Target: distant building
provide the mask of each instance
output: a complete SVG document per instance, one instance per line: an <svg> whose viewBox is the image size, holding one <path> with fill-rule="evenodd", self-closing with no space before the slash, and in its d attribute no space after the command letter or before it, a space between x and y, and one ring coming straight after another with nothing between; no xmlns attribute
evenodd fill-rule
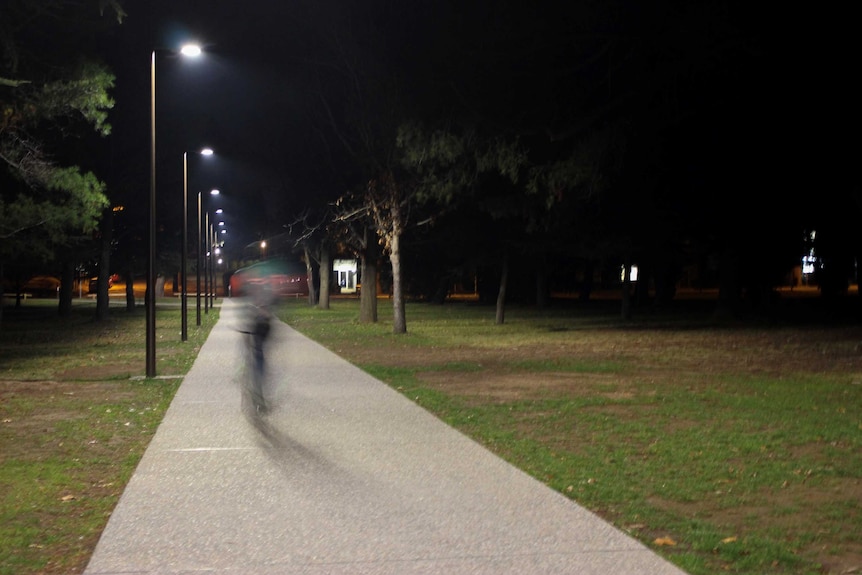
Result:
<svg viewBox="0 0 862 575"><path fill-rule="evenodd" d="M333 273L336 284L339 288L341 293L356 293L357 289L357 261L354 259L335 259L333 262Z"/></svg>

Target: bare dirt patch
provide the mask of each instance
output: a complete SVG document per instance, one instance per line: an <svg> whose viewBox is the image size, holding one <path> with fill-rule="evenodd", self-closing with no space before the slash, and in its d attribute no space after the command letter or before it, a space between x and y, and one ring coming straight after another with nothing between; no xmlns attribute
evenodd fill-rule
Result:
<svg viewBox="0 0 862 575"><path fill-rule="evenodd" d="M7 521L0 528L0 540L17 541L21 533L38 532L28 546L21 548L10 543L7 550L0 553L0 565L22 565L21 569L12 572L64 575L82 572L132 469L129 465L141 456L162 417L165 392L145 385L133 385L127 379L108 381L36 381L0 380L0 463L11 470L4 506ZM73 377L81 377L80 370Z"/></svg>
<svg viewBox="0 0 862 575"><path fill-rule="evenodd" d="M858 327L830 328L650 330L628 329L591 332L586 339L576 330L559 333L550 345L520 345L516 347L464 346L454 349L398 345L375 348L358 343L343 343L337 351L355 364L417 369L415 376L426 386L462 400L468 406L509 403L555 397L608 399L586 409L600 411L609 417L625 418L633 416L627 400L673 388L689 389L698 393L720 384L723 375L778 379L816 374L843 374L851 378L849 397L855 397L855 387L862 386L862 331ZM862 502L862 481L857 477L823 477L815 482L800 481L781 488L763 489L750 497L752 502L743 506L725 505L716 499L681 503L652 498L649 503L681 516L705 518L743 539L753 526L768 524L775 533L810 532L812 524L827 524L826 516L848 513L847 525L860 525L859 506L843 512L841 502ZM815 528L813 538L796 552L820 563L824 574L862 573L862 544L845 533L818 532ZM541 413L512 424L518 433L528 434L575 454L581 449L577 434L534 429ZM535 361L538 357L544 361L614 363L625 367L607 373L518 369L517 363ZM821 444L795 448L790 459L818 461L827 469L832 456ZM664 428L669 433L697 429L700 423L681 414ZM649 406L639 405L640 414L648 412Z"/></svg>
<svg viewBox="0 0 862 575"><path fill-rule="evenodd" d="M115 383L105 382L29 381L0 381L0 406L15 400L24 400L33 406L20 416L6 415L3 420L4 434L18 436L17 440L4 445L3 458L21 456L37 460L56 454L57 443L45 440L57 431L56 424L86 419L93 407L106 403L123 403L135 397L135 393L129 390L119 389ZM82 405L92 408L82 410Z"/></svg>
<svg viewBox="0 0 862 575"><path fill-rule="evenodd" d="M127 379L133 374L140 372L139 366L126 364L115 364L105 363L97 366L83 366L67 369L57 374L57 378L63 381L75 380L80 381L85 381L115 379Z"/></svg>
<svg viewBox="0 0 862 575"><path fill-rule="evenodd" d="M505 402L526 399L536 399L554 394L577 395L604 395L608 397L619 397L630 396L631 392L617 391L596 391L603 384L614 384L618 382L618 378L612 375L567 373L554 372L536 373L526 371L512 372L507 370L497 371L487 367L481 374L476 374L472 377L465 377L464 373L447 371L419 372L416 376L430 386L450 394L479 399L483 402Z"/></svg>

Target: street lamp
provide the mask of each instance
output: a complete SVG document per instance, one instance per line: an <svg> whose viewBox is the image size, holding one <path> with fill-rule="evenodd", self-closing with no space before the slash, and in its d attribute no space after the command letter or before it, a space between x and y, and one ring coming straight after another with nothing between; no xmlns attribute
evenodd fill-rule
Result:
<svg viewBox="0 0 862 575"><path fill-rule="evenodd" d="M200 191L197 196L198 202L197 245L197 293L196 297L197 309L197 325L201 326L201 271L202 267L201 248L203 242L202 233L202 197ZM217 189L212 189L209 195L219 195L220 191Z"/></svg>
<svg viewBox="0 0 862 575"><path fill-rule="evenodd" d="M224 244L224 240L219 238L214 229L213 230L213 240L215 244L214 249L214 254L213 275L214 293L212 303L214 307L214 300L217 295L217 276L218 268L217 264L222 264L221 249ZM226 234L225 222L220 220L223 218L224 209L219 208L214 211L214 218L219 220L218 224L221 234ZM227 284L222 283L226 294L227 292ZM216 260L215 256L219 256Z"/></svg>
<svg viewBox="0 0 862 575"><path fill-rule="evenodd" d="M216 229L215 219L209 220L209 213L207 213L207 230L208 234L207 241L208 245L207 258L207 279L209 287L207 291L205 310L208 314L208 309L216 307L214 305L217 293L216 256L219 252L223 242L217 236L227 234L226 229L222 228L218 233ZM224 226L224 222L219 222L217 226ZM215 211L218 214L223 211L219 209Z"/></svg>
<svg viewBox="0 0 862 575"><path fill-rule="evenodd" d="M210 215L208 211L205 215L205 230L206 244L205 265L205 282L206 288L204 296L204 310L207 315L212 303L211 293L213 282L212 264L213 234L213 227L210 220Z"/></svg>
<svg viewBox="0 0 862 575"><path fill-rule="evenodd" d="M187 341L188 337L187 304L187 295L188 291L187 280L187 262L188 238L188 153L184 151L183 156L183 223L182 238L181 261L182 277L181 300L181 341ZM209 148L204 148L199 153L204 156L212 156L213 150Z"/></svg>
<svg viewBox="0 0 862 575"><path fill-rule="evenodd" d="M226 234L226 229L221 229L220 232L216 230L217 225L214 218L210 223L209 230L210 228L210 284L211 288L210 297L210 308L214 309L215 305L215 301L217 294L216 256L216 251L219 247L221 242L219 238L219 234ZM218 226L223 226L224 222L219 222Z"/></svg>
<svg viewBox="0 0 862 575"><path fill-rule="evenodd" d="M151 77L150 88L150 149L151 161L149 211L149 231L147 277L147 284L145 297L146 309L146 377L156 377L156 355L155 320L156 316L155 271L156 249L156 106L156 50L152 50L150 72ZM200 47L195 45L187 44L179 51L186 56L198 56L201 52Z"/></svg>

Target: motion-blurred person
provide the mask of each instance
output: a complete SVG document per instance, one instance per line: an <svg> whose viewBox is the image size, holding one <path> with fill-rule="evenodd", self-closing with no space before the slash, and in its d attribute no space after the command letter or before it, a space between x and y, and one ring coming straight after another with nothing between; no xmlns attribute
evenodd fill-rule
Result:
<svg viewBox="0 0 862 575"><path fill-rule="evenodd" d="M249 335L248 342L248 368L246 385L251 401L251 406L255 414L262 415L268 413L269 407L265 396L266 380L265 347L271 331L272 314L269 308L273 298L267 282L260 282L251 285L251 297L246 310L247 329L242 331Z"/></svg>

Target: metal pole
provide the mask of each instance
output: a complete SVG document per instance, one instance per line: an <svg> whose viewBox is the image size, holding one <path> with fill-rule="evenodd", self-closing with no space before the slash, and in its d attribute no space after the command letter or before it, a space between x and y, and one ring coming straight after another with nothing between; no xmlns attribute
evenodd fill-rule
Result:
<svg viewBox="0 0 862 575"><path fill-rule="evenodd" d="M218 259L217 254L214 254L213 259L213 309L215 306L215 299L217 299L218 291Z"/></svg>
<svg viewBox="0 0 862 575"><path fill-rule="evenodd" d="M204 281L205 285L204 298L205 314L208 314L209 308L209 263L209 247L210 243L209 239L209 214L208 211L205 215L205 226L204 230L205 234L205 240L204 271L205 277Z"/></svg>
<svg viewBox="0 0 862 575"><path fill-rule="evenodd" d="M147 284L145 297L146 315L146 377L155 377L156 373L155 350L156 343L155 332L155 280L156 222L156 186L155 182L156 166L156 132L155 128L156 90L155 83L156 61L156 54L153 50L151 57L151 99L150 108L151 118L150 141L151 162L149 212L149 240L147 274Z"/></svg>
<svg viewBox="0 0 862 575"><path fill-rule="evenodd" d="M183 152L183 218L182 235L181 258L182 287L181 291L181 341L187 341L188 337L187 302L188 287L187 284L187 262L188 240L188 208L187 204L188 192L188 171L187 152Z"/></svg>
<svg viewBox="0 0 862 575"><path fill-rule="evenodd" d="M202 244L201 229L202 224L201 217L202 197L200 191L197 196L197 251L196 282L196 321L197 326L201 326L201 242Z"/></svg>
<svg viewBox="0 0 862 575"><path fill-rule="evenodd" d="M215 294L215 271L216 259L214 250L216 245L216 228L214 222L210 222L211 233L210 268L212 292L210 298L210 307L214 310Z"/></svg>

